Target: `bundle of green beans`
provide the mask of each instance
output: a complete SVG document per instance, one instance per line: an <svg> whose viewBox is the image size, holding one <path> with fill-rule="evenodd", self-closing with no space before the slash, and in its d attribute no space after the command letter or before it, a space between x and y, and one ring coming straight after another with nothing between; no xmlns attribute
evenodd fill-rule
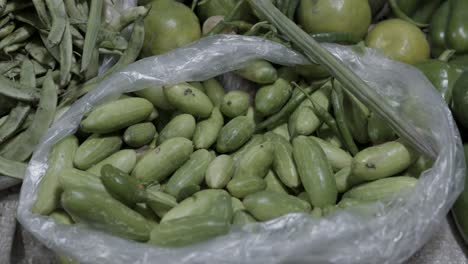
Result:
<svg viewBox="0 0 468 264"><path fill-rule="evenodd" d="M328 78L317 81L308 81L299 75L295 67L278 67L258 61L256 66L236 73L250 78L256 84L257 90L253 101L247 93L239 90L227 92L216 79L161 87L149 87L96 107L82 120L79 131L56 144L50 154L48 168L39 186L32 212L67 220L61 222L69 224L77 223L108 232L116 236L166 247L183 246L226 234L231 226L266 221L292 213L301 213L317 219L332 214L338 210L377 201L387 202L400 192L414 186L420 173L430 165L396 137L392 130L355 98L344 91L338 81Z"/></svg>
<svg viewBox="0 0 468 264"><path fill-rule="evenodd" d="M24 162L28 160L36 146L54 120L79 96L83 94L114 71L134 61L139 53L144 39L143 18L148 12L149 8L142 6L135 7L124 10L106 22L103 14L106 9L117 10L110 1L58 0L8 1L2 0L0 4L0 158L0 174L22 179L25 169ZM112 67L98 76L100 61L108 54L119 56L118 62ZM128 40L122 36L122 30L134 22L132 37Z"/></svg>

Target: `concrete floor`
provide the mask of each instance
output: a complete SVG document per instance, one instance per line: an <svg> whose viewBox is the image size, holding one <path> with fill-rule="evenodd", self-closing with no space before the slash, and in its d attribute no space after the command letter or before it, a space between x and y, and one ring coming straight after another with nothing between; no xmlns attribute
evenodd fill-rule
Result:
<svg viewBox="0 0 468 264"><path fill-rule="evenodd" d="M467 252L468 247L465 245L454 226L454 225L450 215L445 222L440 227L435 233L432 239L419 251L404 264L464 264L468 263Z"/></svg>

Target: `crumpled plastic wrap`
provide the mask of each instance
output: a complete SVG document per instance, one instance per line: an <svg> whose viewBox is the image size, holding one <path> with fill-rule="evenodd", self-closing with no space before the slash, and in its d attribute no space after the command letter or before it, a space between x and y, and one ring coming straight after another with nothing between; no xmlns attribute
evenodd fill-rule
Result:
<svg viewBox="0 0 468 264"><path fill-rule="evenodd" d="M260 58L282 65L307 64L307 60L300 54L279 44L255 37L226 35L205 38L196 43L160 56L146 58L132 64L112 76L74 104L66 114L52 127L31 159L22 188L18 213L18 218L22 225L47 246L57 251L71 256L83 263L179 263L360 263L398 263L404 261L426 242L437 225L441 222L462 189L465 167L459 134L449 110L443 100L425 77L413 67L387 59L370 49L359 52L350 47L328 44L324 46L373 88L382 99L382 105L388 106L386 114L393 116L398 115L400 119L412 125L417 136L425 142L426 148L434 150L437 157L432 168L423 173L415 189L401 194L384 207L381 203L366 206L365 210L347 209L321 219L314 219L302 214L290 214L267 222L232 228L228 234L205 242L182 248L163 248L127 240L81 226L66 226L57 224L47 217L32 214L30 210L36 197L37 186L47 167L47 156L51 146L64 137L75 132L84 113L100 103L117 98L121 93L134 91L150 85L174 84L184 81L201 81L238 68L250 60Z"/></svg>

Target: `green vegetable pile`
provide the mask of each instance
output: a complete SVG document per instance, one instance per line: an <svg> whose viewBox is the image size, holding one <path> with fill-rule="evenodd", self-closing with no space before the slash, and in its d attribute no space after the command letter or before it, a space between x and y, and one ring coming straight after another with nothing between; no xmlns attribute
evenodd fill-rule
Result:
<svg viewBox="0 0 468 264"><path fill-rule="evenodd" d="M79 134L65 138L55 146L50 157L49 167L40 185L33 212L47 215L62 207L73 220L127 238L164 246L181 246L200 241L228 232L230 226L269 220L290 213L305 213L315 217L321 217L352 205L388 199L397 192L415 185L423 167L415 163L418 156L408 147L396 139L395 135L377 118L369 125L369 111L353 97L343 92L336 81L322 81L308 86L291 68L275 68L269 64L276 80L269 84L258 84L254 108L247 93L239 90L227 92L215 78L199 83L183 83L166 87L151 87L97 107L82 120ZM359 131L372 137L373 144L368 136L365 144L357 148L351 131ZM344 105L352 105L356 112L347 114L344 110ZM285 78L292 78L305 86L292 85ZM353 154L343 148L346 144L353 146ZM250 74L265 70L258 66ZM363 127L356 126L358 120Z"/></svg>
<svg viewBox="0 0 468 264"><path fill-rule="evenodd" d="M227 92L219 77L200 82L182 83L166 87L155 86L122 96L118 99L96 107L83 118L78 132L55 145L49 157L49 166L39 186L33 213L50 216L64 224L78 223L125 238L166 247L184 246L226 234L231 226L266 221L292 213L301 213L316 218L328 216L340 210L379 201L384 203L415 186L421 173L431 167L432 162L408 130L394 131L391 127L399 120L387 120L377 101L359 98L360 91L370 88L316 42L329 42L353 46L359 52L365 46L376 49L388 57L416 67L431 81L451 108L461 128L468 127L468 5L466 0L391 0L387 1L347 0L340 1L320 0L272 0L268 7L252 1L218 0L186 1L164 0L140 1L145 5L122 11L120 18L104 23L101 14L105 5L100 1L69 0L52 5L53 0L35 1L34 8L17 9L5 18L0 33L16 18L31 35L2 47L5 55L25 58L4 72L3 96L16 103L0 129L0 144L14 117L17 122L0 149L0 157L24 162L33 150L31 133L46 130L54 118L56 105L65 106L92 89L109 75L138 58L164 54L204 37L219 34L235 34L260 37L278 42L298 50L317 64L303 66L285 67L258 59L232 73L256 87L254 94L239 90ZM105 73L98 75L99 54L120 54L119 62ZM32 44L38 47L53 65L44 64L27 51ZM17 14L31 9L37 12L37 23L24 22ZM457 203L456 216L462 215L468 206L468 191ZM38 99L40 104L25 131L15 136L28 121L28 111ZM133 22L133 34L127 42L118 32ZM416 142L402 141L395 133L411 138ZM45 69L40 75L34 71L36 63ZM7 169L12 161L0 159ZM42 90L34 90L42 77ZM16 73L20 78L19 84L12 80Z"/></svg>
<svg viewBox="0 0 468 264"><path fill-rule="evenodd" d="M135 60L139 54L144 38L143 17L147 14L149 9L143 6L131 8L114 15L108 23L103 15L105 10L117 11L114 6L101 0L93 1L58 0L10 1L0 1L0 116L0 172L4 175L21 179L25 171L27 161L53 121L61 115L77 98L93 88L98 83L113 72ZM112 67L98 76L100 62L106 54L117 56L119 60ZM130 41L123 37L121 31L134 22Z"/></svg>

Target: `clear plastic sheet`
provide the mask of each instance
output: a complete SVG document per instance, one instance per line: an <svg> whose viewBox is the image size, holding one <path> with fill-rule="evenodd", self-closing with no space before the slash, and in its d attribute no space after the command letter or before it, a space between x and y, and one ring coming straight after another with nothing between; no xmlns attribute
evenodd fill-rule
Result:
<svg viewBox="0 0 468 264"><path fill-rule="evenodd" d="M396 263L404 261L428 240L436 226L440 223L463 188L463 178L465 167L460 138L450 112L443 100L425 77L413 67L387 59L370 49L358 53L350 47L327 44L326 48L370 85L382 99L382 104L387 106L389 116L397 115L413 128L429 149L436 150L437 158L433 167L422 175L415 189L394 198L388 207L378 203L360 210L344 210L323 219L314 219L301 214L292 214L267 222L232 228L227 235L208 241L184 248L160 248L115 237L105 233L76 225L71 227L58 224L46 217L32 214L30 210L36 197L37 186L47 167L47 155L51 146L64 137L75 132L83 115L95 105L117 97L120 93L135 91L149 85L174 84L183 81L201 81L238 68L250 60L260 58L282 65L308 64L302 55L279 44L255 37L226 35L206 38L188 46L157 57L149 57L134 63L112 76L74 104L50 130L32 157L22 188L18 213L20 223L48 247L71 256L83 263L241 263Z"/></svg>

